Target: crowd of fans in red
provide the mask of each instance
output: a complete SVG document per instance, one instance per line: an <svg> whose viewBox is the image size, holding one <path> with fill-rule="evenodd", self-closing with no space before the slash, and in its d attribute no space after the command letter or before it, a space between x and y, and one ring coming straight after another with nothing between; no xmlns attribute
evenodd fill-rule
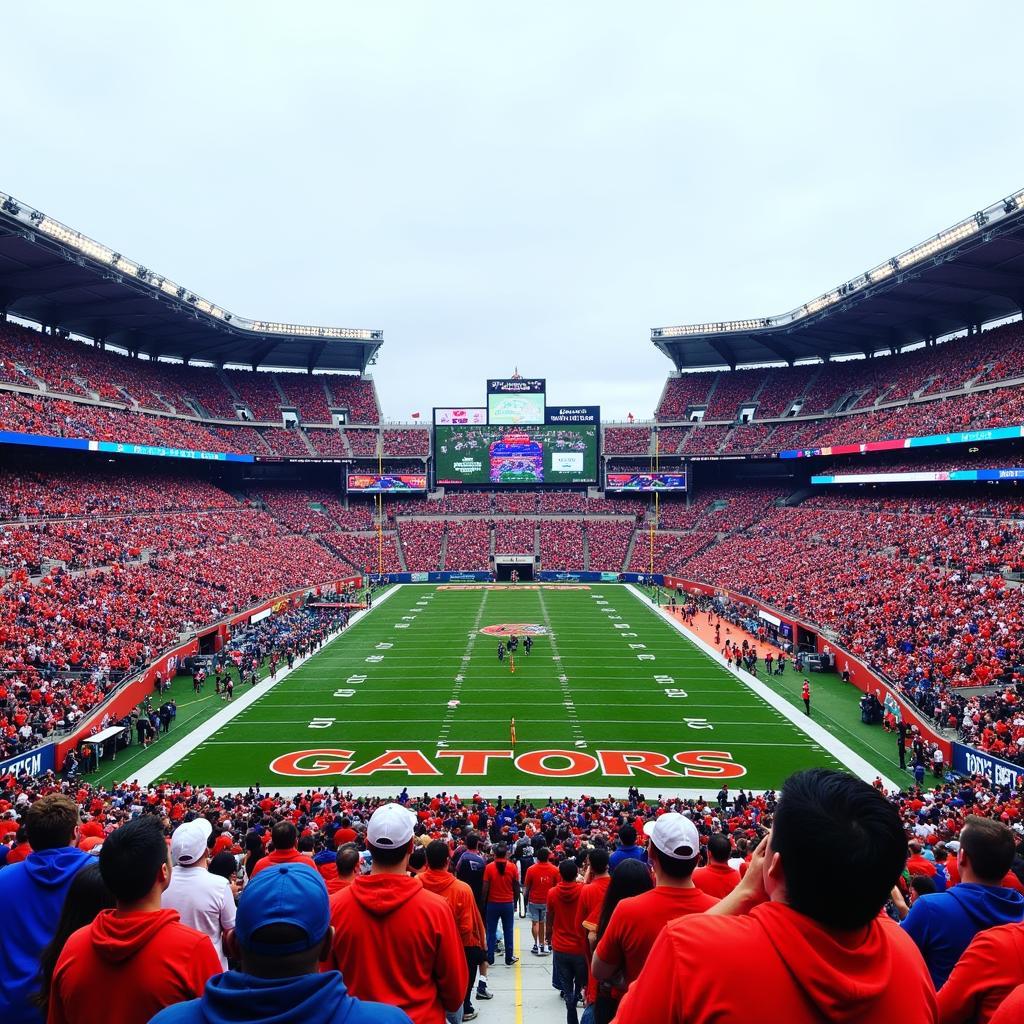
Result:
<svg viewBox="0 0 1024 1024"><path fill-rule="evenodd" d="M300 902L321 899L324 918L342 927L341 908L358 915L367 893L403 893L396 906L416 900L422 890L442 894L427 930L414 912L396 920L377 908L373 938L357 961L337 941L320 952L321 970L340 969L353 994L405 1008L414 1024L478 1016L471 1000L492 998L486 973L478 984L436 944L451 941L456 955L478 948L495 964L491 906L506 897L493 876L510 875L509 900L525 881L530 907L548 906L534 930L534 956L555 952L553 978L569 1021L577 1020L577 997L592 1022L745 1020L750 992L735 982L739 968L793 1020L899 1020L922 1024L1012 1024L1024 989L1019 951L1024 917L1024 812L1015 786L994 785L982 776L892 791L819 769L794 776L780 790L755 794L725 786L695 799L645 794L633 785L627 797L572 795L535 801L442 793L369 797L325 786L286 796L255 787L229 794L192 782L91 784L47 775L0 776L0 892L22 900L13 939L43 949L42 932L61 936L42 973L52 1021L64 1020L78 946L96 915L167 914L170 906L212 943L209 969L164 994L154 959L144 980L122 965L122 985L149 986L145 999L158 1008L202 995L206 975L231 969L232 1003L208 981L206 1000L233 1016L166 1019L236 1019L242 995L256 1004L297 983L280 953L262 979L247 955L252 899L267 899L260 911L270 920L312 921ZM219 892L215 899L194 891L184 907L164 881L153 907L128 907L110 870L120 839L140 831L140 822L166 840L179 883ZM74 874L91 861L96 857L109 900L87 910L76 888L65 897L82 919L62 935L59 903L45 926L23 901L42 898L21 866L74 861ZM24 1015L25 982L20 956L9 953L0 996L6 1009ZM62 846L47 846L39 819L78 809ZM403 1019L372 1002L352 1003L352 1024L396 1024ZM380 843L400 828L404 855L385 859ZM202 918L194 909L218 904L221 884L233 912ZM286 874L308 871L309 886L289 898ZM150 1019L129 998L112 992L134 1022ZM310 1006L308 1020L338 1020L330 1008ZM582 975L574 986L566 958L578 956ZM394 945L410 942L397 974ZM514 964L510 932L505 932L505 963ZM284 880L273 893L266 868ZM198 970L171 960L167 972ZM197 879L206 870L230 884ZM837 870L846 886L829 885Z"/></svg>

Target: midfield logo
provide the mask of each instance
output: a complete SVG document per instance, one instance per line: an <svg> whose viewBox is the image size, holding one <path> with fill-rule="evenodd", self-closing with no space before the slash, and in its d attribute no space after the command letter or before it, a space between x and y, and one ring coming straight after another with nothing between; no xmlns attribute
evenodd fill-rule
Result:
<svg viewBox="0 0 1024 1024"><path fill-rule="evenodd" d="M549 631L545 626L539 624L525 623L505 623L486 626L479 631L484 635L504 637L513 635L522 636L547 636Z"/></svg>

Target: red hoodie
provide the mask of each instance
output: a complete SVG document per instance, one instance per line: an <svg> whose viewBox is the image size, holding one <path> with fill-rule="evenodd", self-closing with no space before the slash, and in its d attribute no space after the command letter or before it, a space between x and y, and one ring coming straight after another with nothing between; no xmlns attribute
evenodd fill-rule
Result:
<svg viewBox="0 0 1024 1024"><path fill-rule="evenodd" d="M317 868L310 855L301 852L295 848L275 850L259 860L250 875L250 880L266 868L279 864L302 862L317 870Z"/></svg>
<svg viewBox="0 0 1024 1024"><path fill-rule="evenodd" d="M721 899L728 895L738 885L741 880L740 872L726 864L710 861L707 866L698 868L693 872L692 879L695 886L711 896Z"/></svg>
<svg viewBox="0 0 1024 1024"><path fill-rule="evenodd" d="M159 911L123 913L116 910L103 910L91 924L76 931L69 937L54 970L47 1024L94 1024L101 1019L121 1024L146 1024L161 1008L201 996L207 979L222 972L220 960L208 936L181 924L177 910L165 909Z"/></svg>
<svg viewBox="0 0 1024 1024"><path fill-rule="evenodd" d="M547 918L551 939L551 947L555 952L588 956L589 950L582 934L576 927L578 910L583 888L577 881L567 882L560 879L558 885L547 894Z"/></svg>
<svg viewBox="0 0 1024 1024"><path fill-rule="evenodd" d="M349 992L360 999L384 1002L401 1007L416 1024L445 1024L445 1011L454 1012L462 1005L468 983L466 958L451 908L443 898L426 890L418 879L402 875L374 874L356 877L355 883L332 896L331 919L335 934L331 952L322 970L340 969Z"/></svg>
<svg viewBox="0 0 1024 1024"><path fill-rule="evenodd" d="M1001 1002L1013 989L1024 981L1024 924L1010 924L991 928L978 932L955 966L939 993L938 1003L942 1024L958 1024L965 1021L987 1022Z"/></svg>
<svg viewBox="0 0 1024 1024"><path fill-rule="evenodd" d="M742 916L693 915L670 922L658 938L641 973L620 1004L615 1024L644 1024L656 1020L661 1024L698 1024L749 1019L752 995L772 1020L795 1024L891 1024L933 1024L937 1019L936 997L925 964L913 941L893 922L878 918L853 933L830 930L782 904L769 902ZM722 968L727 964L741 965L742 984L737 984L737 972Z"/></svg>

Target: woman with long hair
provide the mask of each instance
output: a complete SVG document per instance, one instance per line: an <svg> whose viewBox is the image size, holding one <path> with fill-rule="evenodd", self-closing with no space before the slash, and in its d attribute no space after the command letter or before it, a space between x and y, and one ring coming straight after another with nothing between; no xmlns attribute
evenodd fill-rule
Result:
<svg viewBox="0 0 1024 1024"><path fill-rule="evenodd" d="M101 910L114 908L116 904L114 896L103 881L97 861L86 866L77 872L68 890L54 936L41 954L39 980L40 987L33 1000L45 1019L48 1011L51 985L54 969L68 939L73 932L92 923Z"/></svg>
<svg viewBox="0 0 1024 1024"><path fill-rule="evenodd" d="M616 906L623 900L644 893L655 887L647 864L631 858L620 862L613 871L602 905L596 935L597 943L603 937ZM593 1000L594 1009L593 1024L610 1024L614 1017L624 992L604 984L598 985L591 974L588 989L588 998Z"/></svg>
<svg viewBox="0 0 1024 1024"><path fill-rule="evenodd" d="M246 884L251 877L256 865L265 855L264 845L259 834L254 831L250 831L245 834L244 842L245 854L243 859L244 879Z"/></svg>
<svg viewBox="0 0 1024 1024"><path fill-rule="evenodd" d="M495 848L495 859L487 865L484 872L482 898L485 908L485 918L487 942L487 960L492 966L495 960L497 925L501 922L504 941L506 967L514 964L519 959L513 954L514 934L514 908L519 899L520 883L518 865L508 860L508 845L500 842Z"/></svg>

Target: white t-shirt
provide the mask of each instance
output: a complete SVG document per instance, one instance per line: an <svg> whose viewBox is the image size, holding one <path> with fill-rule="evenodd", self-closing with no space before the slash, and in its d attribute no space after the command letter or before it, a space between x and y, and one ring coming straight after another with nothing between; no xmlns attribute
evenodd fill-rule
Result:
<svg viewBox="0 0 1024 1024"><path fill-rule="evenodd" d="M226 971L227 965L222 946L222 932L235 926L236 909L229 881L221 876L210 873L205 866L188 867L176 865L173 869L170 883L161 900L162 907L178 910L182 923L209 936Z"/></svg>

